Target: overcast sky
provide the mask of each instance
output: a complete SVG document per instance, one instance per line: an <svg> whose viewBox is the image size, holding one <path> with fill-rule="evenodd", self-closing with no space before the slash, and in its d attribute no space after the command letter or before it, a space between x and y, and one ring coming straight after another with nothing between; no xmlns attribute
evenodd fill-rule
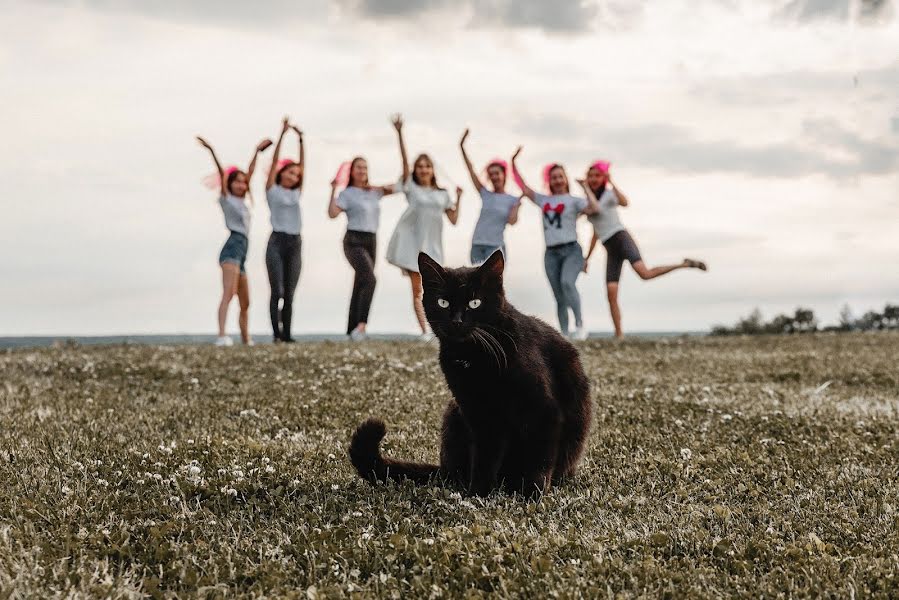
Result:
<svg viewBox="0 0 899 600"><path fill-rule="evenodd" d="M200 184L212 164L192 136L203 133L227 162L245 164L256 141L277 134L281 116L287 112L307 133L307 178L304 195L304 267L296 300L296 332L342 332L353 274L340 249L346 221L327 219L328 183L340 162L360 153L368 158L373 180L392 183L401 171L389 114L404 112L410 152L429 151L442 173L465 187L460 225L444 229L448 264L465 263L480 201L466 178L456 142L466 126L472 129L468 149L478 164L523 145L522 165L534 186L545 161L562 161L574 176L596 157L610 159L617 182L633 202L621 214L650 266L692 257L708 261L710 273L682 272L642 283L627 267L621 291L625 330L694 330L732 321L757 306L767 315L805 305L830 322L845 302L858 312L899 299L899 26L896 3L829 0L555 0L280 0L268 3L86 0L71 1L0 1L0 128L0 178L5 183L0 224L0 335L213 332L220 285L217 255L227 235L214 194ZM555 323L553 298L543 272L541 224L537 209L527 205L508 237L507 294L518 307ZM382 257L405 201L400 195L384 199L372 332L415 331L407 280ZM251 329L268 336L268 289L263 252L270 231L261 168L253 184L258 202L250 241ZM590 330L609 330L601 251L579 283ZM589 243L589 225L583 222L580 241Z"/></svg>

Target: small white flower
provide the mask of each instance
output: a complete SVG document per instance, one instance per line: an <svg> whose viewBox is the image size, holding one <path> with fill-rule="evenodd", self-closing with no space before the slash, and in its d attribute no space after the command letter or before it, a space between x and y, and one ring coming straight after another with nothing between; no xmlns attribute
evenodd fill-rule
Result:
<svg viewBox="0 0 899 600"><path fill-rule="evenodd" d="M188 469L188 473L192 476L196 476L200 474L201 473L201 469L199 466L195 465L191 465Z"/></svg>
<svg viewBox="0 0 899 600"><path fill-rule="evenodd" d="M734 418L733 417L731 414L723 414L721 417L722 421L726 421L724 422L730 421Z"/></svg>
<svg viewBox="0 0 899 600"><path fill-rule="evenodd" d="M273 473L275 472L275 468L273 466L269 465L268 464L265 468L265 472L268 473Z"/></svg>
<svg viewBox="0 0 899 600"><path fill-rule="evenodd" d="M690 449L686 448L681 448L680 451L681 459L685 461L689 461L690 460L692 456L692 452Z"/></svg>
<svg viewBox="0 0 899 600"><path fill-rule="evenodd" d="M73 492L72 491L67 485L63 485L61 489L61 492L65 495L69 495Z"/></svg>
<svg viewBox="0 0 899 600"><path fill-rule="evenodd" d="M199 383L199 379L195 377L193 378L191 378L190 383L193 385L198 385Z"/></svg>

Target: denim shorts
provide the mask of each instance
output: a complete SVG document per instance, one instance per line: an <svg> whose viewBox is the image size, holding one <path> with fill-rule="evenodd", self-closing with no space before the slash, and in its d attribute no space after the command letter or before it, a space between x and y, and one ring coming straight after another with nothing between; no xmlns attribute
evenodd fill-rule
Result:
<svg viewBox="0 0 899 600"><path fill-rule="evenodd" d="M500 246L496 246L481 244L473 244L471 249L470 258L472 266L478 266L482 264L497 250L502 250L505 258L506 252L505 245Z"/></svg>
<svg viewBox="0 0 899 600"><path fill-rule="evenodd" d="M219 257L219 264L231 263L240 266L240 274L246 274L245 266L248 250L248 239L245 235L238 233L232 231L221 251Z"/></svg>

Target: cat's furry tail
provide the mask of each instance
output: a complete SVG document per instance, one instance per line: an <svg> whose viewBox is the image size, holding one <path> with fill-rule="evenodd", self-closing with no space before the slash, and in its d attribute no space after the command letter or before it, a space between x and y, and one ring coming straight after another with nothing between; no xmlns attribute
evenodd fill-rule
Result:
<svg viewBox="0 0 899 600"><path fill-rule="evenodd" d="M386 433L385 423L378 419L370 418L364 422L357 428L352 437L349 452L351 462L361 477L371 482L408 479L418 483L425 483L440 471L440 466L431 464L406 462L387 458L381 455L379 446Z"/></svg>

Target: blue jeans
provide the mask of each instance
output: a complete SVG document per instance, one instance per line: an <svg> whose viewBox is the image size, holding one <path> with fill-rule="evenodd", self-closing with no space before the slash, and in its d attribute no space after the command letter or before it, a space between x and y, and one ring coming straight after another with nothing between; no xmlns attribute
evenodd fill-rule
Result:
<svg viewBox="0 0 899 600"><path fill-rule="evenodd" d="M563 334L568 332L569 318L568 313L569 309L573 312L576 326L580 328L583 324L581 312L581 302L579 293L576 286L576 282L584 264L584 259L581 246L576 241L566 244L547 248L544 259L546 274L555 297L560 328Z"/></svg>
<svg viewBox="0 0 899 600"><path fill-rule="evenodd" d="M473 244L471 250L470 258L472 266L478 266L482 264L497 250L502 250L504 257L506 256L506 250L505 245L499 246L480 244Z"/></svg>

